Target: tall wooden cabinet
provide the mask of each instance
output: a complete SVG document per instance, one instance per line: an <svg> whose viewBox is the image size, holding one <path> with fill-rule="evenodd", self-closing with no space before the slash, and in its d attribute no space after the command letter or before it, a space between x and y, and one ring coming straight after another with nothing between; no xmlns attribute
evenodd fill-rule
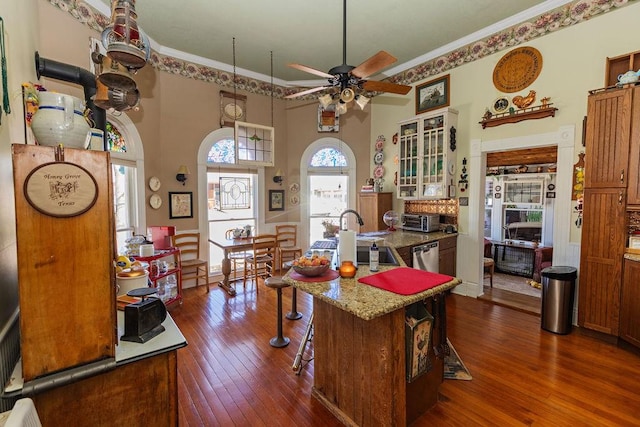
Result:
<svg viewBox="0 0 640 427"><path fill-rule="evenodd" d="M365 224L359 228L361 232L368 232L386 229L387 227L383 220L384 213L392 209L392 197L393 193L389 192L384 193L372 192L361 192L359 198L359 212Z"/></svg>
<svg viewBox="0 0 640 427"><path fill-rule="evenodd" d="M617 336L619 332L620 320L621 288L623 263L628 231L626 223L628 206L639 203L638 188L639 175L637 162L629 162L629 156L640 151L640 88L631 86L592 93L589 97L586 136L585 179L583 222L581 250L579 301L578 310L578 323L582 327Z"/></svg>

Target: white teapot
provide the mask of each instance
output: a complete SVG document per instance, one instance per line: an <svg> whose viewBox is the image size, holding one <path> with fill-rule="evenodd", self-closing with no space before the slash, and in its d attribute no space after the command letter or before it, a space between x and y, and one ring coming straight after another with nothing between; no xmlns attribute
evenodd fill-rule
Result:
<svg viewBox="0 0 640 427"><path fill-rule="evenodd" d="M638 81L640 77L640 69L638 72L631 70L630 70L623 74L619 74L617 79L620 85L625 84L638 82Z"/></svg>

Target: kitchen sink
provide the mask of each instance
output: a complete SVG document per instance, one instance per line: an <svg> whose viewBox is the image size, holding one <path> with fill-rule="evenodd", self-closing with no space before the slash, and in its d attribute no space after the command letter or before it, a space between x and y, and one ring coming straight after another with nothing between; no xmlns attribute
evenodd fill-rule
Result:
<svg viewBox="0 0 640 427"><path fill-rule="evenodd" d="M400 265L393 253L391 247L383 246L378 246L379 252L379 265ZM357 253L356 255L358 264L369 264L369 246L357 246Z"/></svg>

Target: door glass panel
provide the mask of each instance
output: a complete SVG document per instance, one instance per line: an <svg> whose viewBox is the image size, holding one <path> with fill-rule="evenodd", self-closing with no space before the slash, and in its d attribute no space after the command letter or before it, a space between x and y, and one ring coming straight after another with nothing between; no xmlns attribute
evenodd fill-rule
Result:
<svg viewBox="0 0 640 427"><path fill-rule="evenodd" d="M347 192L348 184L348 177L345 175L309 175L310 195L310 244L318 240L330 237L330 234L325 234L325 230L329 230L331 224L340 227L339 218L342 212L348 208L348 196ZM323 223L327 224L326 228Z"/></svg>

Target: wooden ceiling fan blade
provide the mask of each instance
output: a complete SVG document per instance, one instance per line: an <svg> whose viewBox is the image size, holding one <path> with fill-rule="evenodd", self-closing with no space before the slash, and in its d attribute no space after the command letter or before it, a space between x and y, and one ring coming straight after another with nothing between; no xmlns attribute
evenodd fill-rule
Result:
<svg viewBox="0 0 640 427"><path fill-rule="evenodd" d="M385 51L380 51L359 65L351 71L351 74L357 77L361 78L365 78L372 75L397 61L395 57Z"/></svg>
<svg viewBox="0 0 640 427"><path fill-rule="evenodd" d="M306 90L290 95L283 97L286 99L292 99L301 96L316 92L332 87L333 86L319 86L321 87L317 87Z"/></svg>
<svg viewBox="0 0 640 427"><path fill-rule="evenodd" d="M364 90L375 92L386 92L400 94L405 95L413 88L410 86L402 85L388 82L380 81L369 81L364 82L362 86Z"/></svg>
<svg viewBox="0 0 640 427"><path fill-rule="evenodd" d="M294 63L289 63L288 66L302 71L322 77L329 78L333 78L334 76L325 72L300 64Z"/></svg>

